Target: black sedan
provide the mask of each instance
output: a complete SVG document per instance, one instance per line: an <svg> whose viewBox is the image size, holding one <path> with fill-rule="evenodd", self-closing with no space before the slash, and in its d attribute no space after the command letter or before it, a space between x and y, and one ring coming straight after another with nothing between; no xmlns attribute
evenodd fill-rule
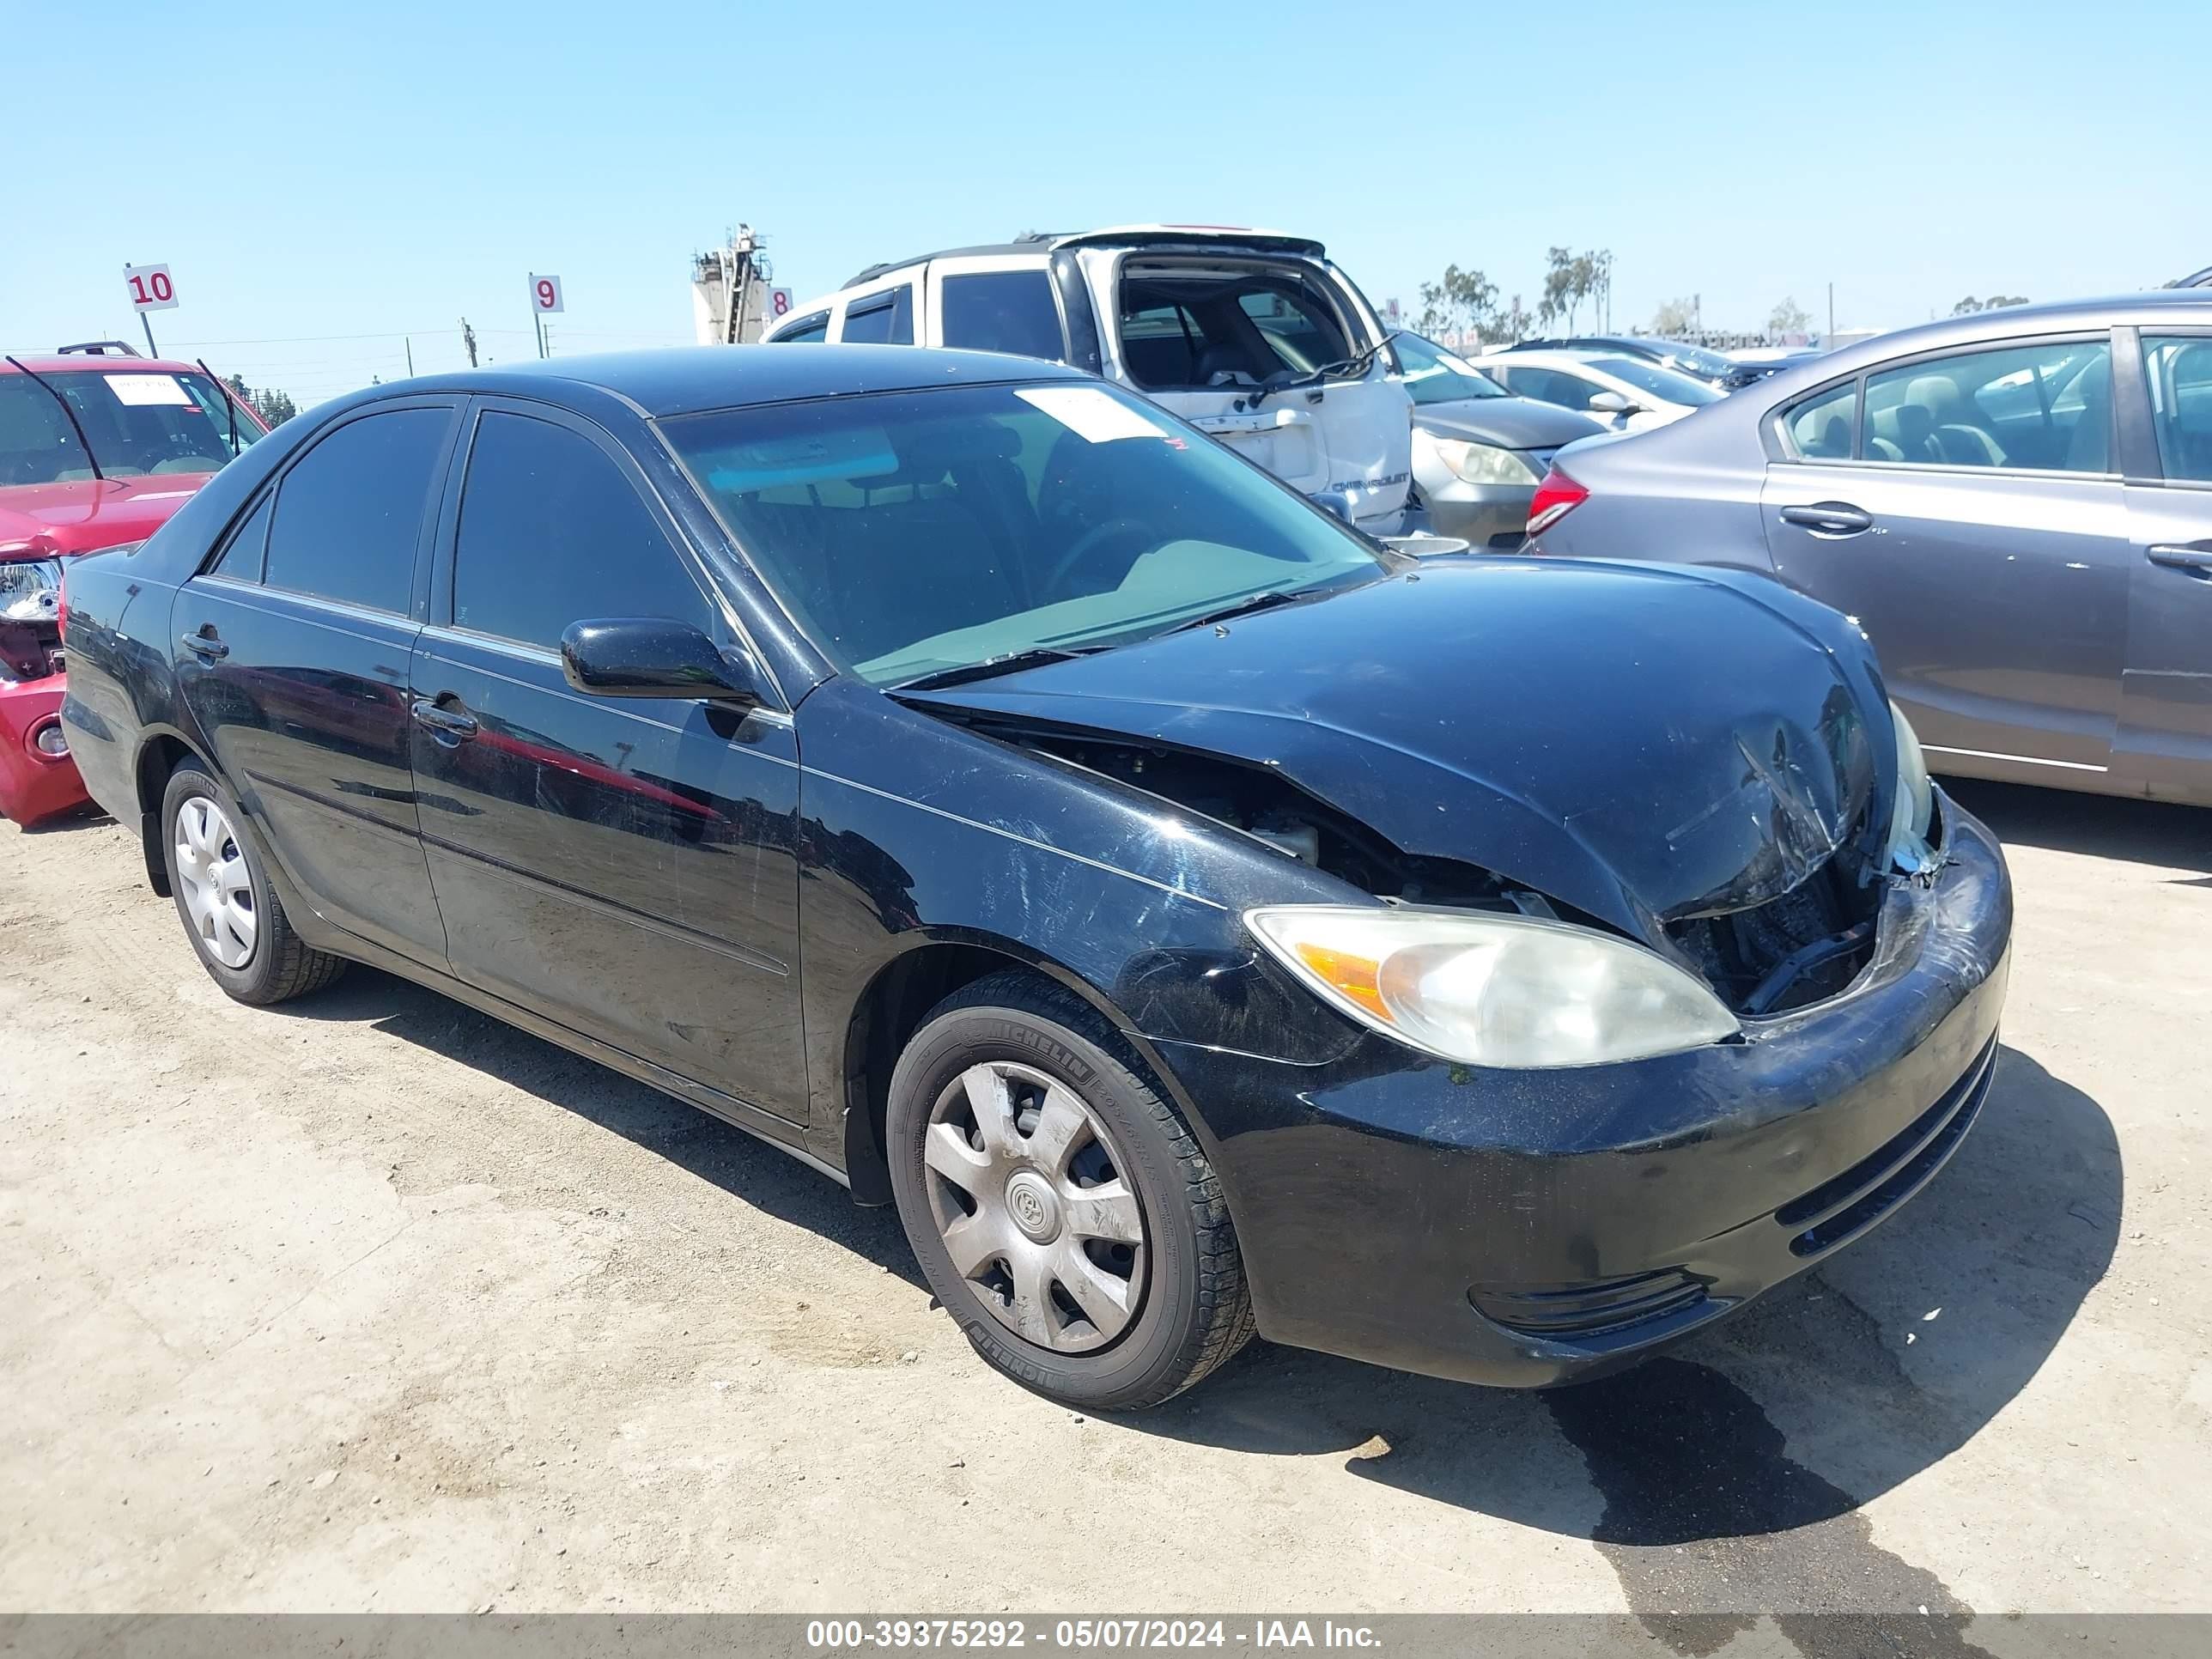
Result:
<svg viewBox="0 0 2212 1659"><path fill-rule="evenodd" d="M222 989L254 1004L311 993L354 960L416 979L723 1116L898 1212L933 1291L994 1366L1079 1407L1151 1405L1206 1376L1251 1334L1483 1383L1548 1384L1589 1374L1695 1329L1865 1232L1933 1176L1981 1109L1991 1075L2012 908L1992 838L1932 787L1856 628L1773 584L1729 573L1455 556L1417 563L1363 538L1189 427L1089 376L1007 356L831 346L568 360L379 386L292 422L226 469L138 552L86 559L69 574L70 739L94 795L143 836L149 871Z"/></svg>

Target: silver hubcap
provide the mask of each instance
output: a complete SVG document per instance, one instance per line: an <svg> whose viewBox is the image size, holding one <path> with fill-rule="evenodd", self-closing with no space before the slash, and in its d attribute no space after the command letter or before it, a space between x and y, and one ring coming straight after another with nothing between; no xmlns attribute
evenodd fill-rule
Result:
<svg viewBox="0 0 2212 1659"><path fill-rule="evenodd" d="M232 969L244 967L252 957L258 936L258 917L244 854L234 831L222 806L206 797L192 796L181 805L174 823L174 855L179 889L191 926L203 947L219 963Z"/></svg>
<svg viewBox="0 0 2212 1659"><path fill-rule="evenodd" d="M1018 1063L994 1061L970 1067L950 1085L933 1106L923 1146L933 1218L951 1261L988 1310L1024 1340L1058 1352L1079 1352L1101 1347L1124 1332L1139 1309L1146 1273L1143 1213L1110 1136L1098 1115L1068 1086Z"/></svg>

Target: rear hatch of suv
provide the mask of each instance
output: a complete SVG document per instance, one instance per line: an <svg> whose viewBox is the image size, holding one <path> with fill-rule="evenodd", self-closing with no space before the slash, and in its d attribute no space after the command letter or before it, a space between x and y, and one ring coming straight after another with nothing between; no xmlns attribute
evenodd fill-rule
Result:
<svg viewBox="0 0 2212 1659"><path fill-rule="evenodd" d="M1325 260L1319 243L1252 233L1170 231L1103 234L1062 240L1077 245L1099 314L1111 319L1109 374L1244 453L1257 465L1378 533L1397 533L1405 515L1411 476L1410 400L1391 374L1381 325L1352 286Z"/></svg>

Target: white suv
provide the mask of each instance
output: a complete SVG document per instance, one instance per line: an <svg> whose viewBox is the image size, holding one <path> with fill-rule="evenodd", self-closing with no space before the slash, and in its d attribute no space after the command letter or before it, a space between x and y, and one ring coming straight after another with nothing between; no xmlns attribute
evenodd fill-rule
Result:
<svg viewBox="0 0 2212 1659"><path fill-rule="evenodd" d="M952 250L868 268L836 293L793 308L766 336L768 343L875 343L989 349L1058 361L1090 370L1148 397L1374 535L1406 535L1423 527L1412 491L1412 401L1393 376L1387 331L1357 287L1329 262L1320 242L1267 231L1153 225L1062 235L1030 234L1005 245Z"/></svg>

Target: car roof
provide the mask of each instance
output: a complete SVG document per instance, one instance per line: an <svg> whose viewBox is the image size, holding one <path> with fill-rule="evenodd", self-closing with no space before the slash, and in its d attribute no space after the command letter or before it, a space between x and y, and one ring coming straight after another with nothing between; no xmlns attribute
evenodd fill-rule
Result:
<svg viewBox="0 0 2212 1659"><path fill-rule="evenodd" d="M391 383L373 389L374 397L446 391L514 395L557 403L580 401L587 392L611 393L647 417L872 392L918 390L949 385L1089 378L1065 365L1005 354L890 345L823 343L692 347L574 356L453 373Z"/></svg>
<svg viewBox="0 0 2212 1659"><path fill-rule="evenodd" d="M87 373L156 373L175 374L198 374L203 372L198 363L128 355L75 353L65 355L16 353L0 360L0 375L17 373L17 364L40 376Z"/></svg>
<svg viewBox="0 0 2212 1659"><path fill-rule="evenodd" d="M1839 348L1820 357L1789 365L1789 386L1811 386L1917 353L1995 343L2013 338L2131 325L2147 327L2212 325L2212 293L2186 289L2152 290L2140 293L2011 307L1940 319L1881 334ZM1765 384L1780 387L1784 377L1778 374Z"/></svg>
<svg viewBox="0 0 2212 1659"><path fill-rule="evenodd" d="M937 259L976 256L1043 255L1070 246L1151 246L1213 244L1246 247L1316 258L1325 257L1325 247L1320 241L1271 229L1214 225L1139 224L1110 227L1075 233L1030 232L1008 242L945 248L868 266L840 286L838 292L868 283L893 272Z"/></svg>

